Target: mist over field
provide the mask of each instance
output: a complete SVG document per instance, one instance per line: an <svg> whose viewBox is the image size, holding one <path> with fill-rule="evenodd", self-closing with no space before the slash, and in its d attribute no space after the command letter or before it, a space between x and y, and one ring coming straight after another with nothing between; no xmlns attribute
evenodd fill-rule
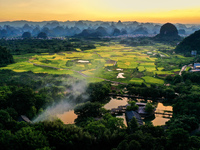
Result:
<svg viewBox="0 0 200 150"><path fill-rule="evenodd" d="M57 103L52 104L51 106L47 106L47 108L40 114L31 121L34 123L40 122L42 121L49 120L53 121L53 120L57 119L57 115L60 114L61 114L70 110L74 110L73 109L75 105L73 101L75 101L80 95L81 97L81 101L78 101L83 103L84 102L88 99L88 95L86 94L86 90L88 85L89 84L84 81L80 81L76 83L75 82L72 86L71 84L71 89L69 93L66 98Z"/></svg>
<svg viewBox="0 0 200 150"><path fill-rule="evenodd" d="M53 0L0 0L0 137L0 149L5 150L116 150L200 150L200 14L200 0L170 0L166 1L156 0Z"/></svg>

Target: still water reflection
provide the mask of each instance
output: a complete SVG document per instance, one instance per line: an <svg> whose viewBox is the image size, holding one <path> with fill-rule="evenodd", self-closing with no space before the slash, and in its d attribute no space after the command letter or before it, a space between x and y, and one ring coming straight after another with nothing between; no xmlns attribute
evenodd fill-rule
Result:
<svg viewBox="0 0 200 150"><path fill-rule="evenodd" d="M125 105L128 103L128 98L124 97L115 97L114 99L112 96L110 102L105 105L104 107L105 109L109 109L109 110L113 108L117 108L118 106Z"/></svg>
<svg viewBox="0 0 200 150"><path fill-rule="evenodd" d="M155 126L160 125L165 125L165 121L166 122L170 119L168 114L172 113L172 106L165 106L161 103L157 103L156 108L156 112L157 112L162 114L155 114L155 116L153 116L144 120L146 122L153 122L151 123ZM128 98L124 97L115 97L117 98L112 97L111 98L110 102L105 105L104 108L108 109L117 108L117 107L122 105L126 105L128 101ZM73 124L75 119L77 118L77 115L73 113L75 112L72 110L67 112L66 112L62 114L56 115L66 124ZM120 115L122 116L115 116L124 119L124 123L126 126L125 114Z"/></svg>
<svg viewBox="0 0 200 150"><path fill-rule="evenodd" d="M172 110L173 112L172 107L173 106L165 106L161 103L158 103L157 105L156 112L160 113L164 113L162 114L155 114L155 118L156 119L152 120L153 125L155 126L160 125L164 125L165 123L166 122L170 119L168 115L165 114L172 114Z"/></svg>
<svg viewBox="0 0 200 150"><path fill-rule="evenodd" d="M78 117L77 116L74 112L74 110L70 110L72 111L65 112L62 114L57 115L57 117L61 119L62 120L64 124L74 124L74 120Z"/></svg>

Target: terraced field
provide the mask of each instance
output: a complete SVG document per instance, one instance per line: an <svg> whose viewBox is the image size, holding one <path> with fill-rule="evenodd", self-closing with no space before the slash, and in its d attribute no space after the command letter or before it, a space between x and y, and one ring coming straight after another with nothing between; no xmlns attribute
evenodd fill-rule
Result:
<svg viewBox="0 0 200 150"><path fill-rule="evenodd" d="M170 55L166 53L159 51L160 47L164 47L163 45L149 46L127 47L123 45L115 43L114 45L113 43L108 46L103 46L97 45L96 49L82 51L78 48L76 52L64 52L52 54L47 53L37 54L31 54L22 56L14 56L16 63L7 66L0 69L10 69L17 72L31 71L35 73L63 74L69 74L72 76L79 78L84 79L90 82L99 82L104 80L109 81L123 83L132 83L141 84L144 82L147 84L163 84L164 82L163 78L168 74L177 74L180 70L181 66L179 64L184 63L191 61L192 58L185 58L184 56L173 54ZM173 47L166 46L166 49L173 49ZM120 72L124 74L119 76L118 76Z"/></svg>

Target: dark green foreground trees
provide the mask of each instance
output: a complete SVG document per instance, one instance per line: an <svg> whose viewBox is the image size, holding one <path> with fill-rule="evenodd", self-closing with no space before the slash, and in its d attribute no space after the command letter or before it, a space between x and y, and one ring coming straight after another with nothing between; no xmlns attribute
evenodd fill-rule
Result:
<svg viewBox="0 0 200 150"><path fill-rule="evenodd" d="M122 119L110 115L108 110L105 110L102 106L106 103L105 98L109 93L111 88L111 84L105 82L101 83L95 83L89 84L85 91L84 95L88 96L88 100L81 101L83 97L79 96L75 100L73 96L70 96L69 102L80 103L74 110L78 117L74 125L65 125L60 120L40 122L33 124L17 121L20 115L26 115L31 119L40 112L45 109L47 105L59 102L64 97L71 93L63 93L66 89L70 90L73 87L69 84L74 78L64 75L33 74L32 72L20 73L15 73L11 71L2 70L0 76L0 144L3 149L16 150L25 149L36 150L58 150L62 149L77 150L81 149L84 150L130 150L134 149L145 150L153 149L158 150L200 150L200 135L198 130L200 119L199 114L200 107L199 82L200 74L183 73L182 76L166 77L166 83L172 84L169 86L160 86L152 85L148 87L144 85L138 86L128 85L127 89L129 93L146 97L151 97L155 99L161 97L166 97L165 102L173 104L173 117L164 127L156 127L149 125L138 126L137 122L133 119L129 127L125 127ZM71 78L66 82L62 82L62 78ZM131 106L136 110L134 101ZM151 96L151 92L154 93L154 97Z"/></svg>
<svg viewBox="0 0 200 150"><path fill-rule="evenodd" d="M14 63L14 61L13 57L6 48L0 46L0 67L13 63Z"/></svg>

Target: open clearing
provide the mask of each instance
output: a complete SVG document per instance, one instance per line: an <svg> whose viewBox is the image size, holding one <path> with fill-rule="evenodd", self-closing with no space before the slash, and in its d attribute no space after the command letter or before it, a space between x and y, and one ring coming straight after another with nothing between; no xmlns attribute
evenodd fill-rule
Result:
<svg viewBox="0 0 200 150"><path fill-rule="evenodd" d="M164 82L163 77L170 74L175 74L180 71L180 67L178 65L185 62L190 61L191 58L187 58L183 56L174 54L169 55L159 51L158 49L161 47L165 47L165 45L158 44L154 46L146 46L128 47L124 45L115 43L109 46L99 46L94 49L82 51L80 50L76 51L65 52L61 52L53 54L44 53L40 54L33 54L14 56L15 62L17 63L0 68L3 69L9 69L18 72L31 71L35 73L62 74L68 74L75 77L79 78L84 79L90 82L99 82L104 80L109 81L113 81L123 83L129 83L142 84L143 82L149 84L163 84ZM123 74L123 78L117 78L118 74ZM167 67L166 64L170 64ZM169 46L166 48L170 49Z"/></svg>

